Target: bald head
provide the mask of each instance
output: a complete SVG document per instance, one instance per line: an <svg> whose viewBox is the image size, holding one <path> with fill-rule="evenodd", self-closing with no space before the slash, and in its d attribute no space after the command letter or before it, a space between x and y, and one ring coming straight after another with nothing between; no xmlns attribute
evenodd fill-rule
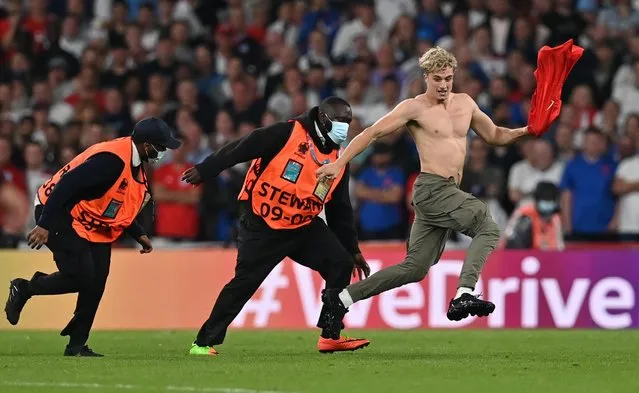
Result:
<svg viewBox="0 0 639 393"><path fill-rule="evenodd" d="M350 124L352 120L352 112L351 107L348 102L341 98L334 96L330 96L332 97L328 97L321 102L319 106L319 115L320 119L326 115L330 120L337 121L345 122Z"/></svg>

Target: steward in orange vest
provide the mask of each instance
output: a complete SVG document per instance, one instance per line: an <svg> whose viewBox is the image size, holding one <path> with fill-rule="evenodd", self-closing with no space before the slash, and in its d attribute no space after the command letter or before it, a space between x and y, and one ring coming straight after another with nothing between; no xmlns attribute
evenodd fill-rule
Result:
<svg viewBox="0 0 639 393"><path fill-rule="evenodd" d="M74 158L39 188L34 202L37 226L27 236L30 247L39 249L44 243L51 250L59 271L51 274L36 272L31 280L18 278L11 281L10 293L5 310L10 323L14 325L18 323L20 312L29 298L35 295L52 295L79 292L74 316L60 334L70 337L64 356L102 356L92 351L86 344L105 286L109 270L112 243L126 232L143 246L141 253L152 252L152 246L142 227L134 220L151 197L148 187L147 178L142 163L148 161L156 161L168 149L176 149L182 143L173 137L169 127L162 119L148 118L137 123L131 136L93 145Z"/></svg>
<svg viewBox="0 0 639 393"><path fill-rule="evenodd" d="M541 182L537 185L534 196L535 201L521 206L513 213L500 241L499 248L514 249L533 249L547 251L559 251L564 250L563 232L559 212L559 191L553 183Z"/></svg>
<svg viewBox="0 0 639 393"><path fill-rule="evenodd" d="M350 283L351 273L358 271L368 277L369 269L359 250L349 192L349 174L347 168L333 181L319 182L315 174L319 167L338 158L341 144L345 141L352 114L350 105L339 97L330 97L306 113L288 121L257 129L247 136L228 144L199 164L185 172L183 179L194 185L214 178L224 170L242 162L252 161L238 198L241 211L239 222L238 251L236 274L220 293L208 320L204 323L189 353L196 355L217 355L213 345L222 344L228 327L276 265L287 257L320 273L325 281L327 288L343 288ZM323 329L318 342L319 352L330 352L359 349L369 344L368 340L329 336L326 328L332 324L326 311L322 309L317 326ZM326 208L327 225L318 215Z"/></svg>

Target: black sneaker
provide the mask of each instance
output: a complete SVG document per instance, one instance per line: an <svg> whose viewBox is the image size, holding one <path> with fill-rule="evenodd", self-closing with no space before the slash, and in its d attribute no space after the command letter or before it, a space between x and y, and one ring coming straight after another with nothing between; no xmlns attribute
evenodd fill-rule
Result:
<svg viewBox="0 0 639 393"><path fill-rule="evenodd" d="M28 293L28 281L21 278L11 280L9 288L9 295L5 307L5 311L7 319L11 325L16 325L19 321L20 315L23 308L26 303L31 297Z"/></svg>
<svg viewBox="0 0 639 393"><path fill-rule="evenodd" d="M326 318L326 327L332 339L336 340L340 338L340 334L343 327L342 321L348 310L343 304L339 298L340 289L326 289L322 291L322 300L328 309L328 312Z"/></svg>
<svg viewBox="0 0 639 393"><path fill-rule="evenodd" d="M454 321L459 321L469 316L469 315L482 317L487 316L493 312L496 306L493 303L479 299L478 297L468 293L464 293L459 298L451 300L447 314L447 319Z"/></svg>
<svg viewBox="0 0 639 393"><path fill-rule="evenodd" d="M72 347L67 346L64 352L64 356L83 357L104 357L104 355L95 352L86 345L82 346L78 346Z"/></svg>

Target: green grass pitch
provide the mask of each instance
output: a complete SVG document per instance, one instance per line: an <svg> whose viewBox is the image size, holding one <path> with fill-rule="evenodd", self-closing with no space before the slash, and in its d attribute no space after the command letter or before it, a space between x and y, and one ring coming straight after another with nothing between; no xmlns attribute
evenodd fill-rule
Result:
<svg viewBox="0 0 639 393"><path fill-rule="evenodd" d="M77 392L114 393L137 392L253 393L414 392L480 392L601 393L639 392L639 331L566 330L562 331L525 330L425 331L382 331L348 332L355 336L365 336L373 341L369 347L352 353L320 354L316 351L317 331L230 331L218 357L195 358L186 355L195 332L94 332L90 341L92 349L105 354L105 358L65 358L61 356L66 341L54 332L0 331L0 392Z"/></svg>

